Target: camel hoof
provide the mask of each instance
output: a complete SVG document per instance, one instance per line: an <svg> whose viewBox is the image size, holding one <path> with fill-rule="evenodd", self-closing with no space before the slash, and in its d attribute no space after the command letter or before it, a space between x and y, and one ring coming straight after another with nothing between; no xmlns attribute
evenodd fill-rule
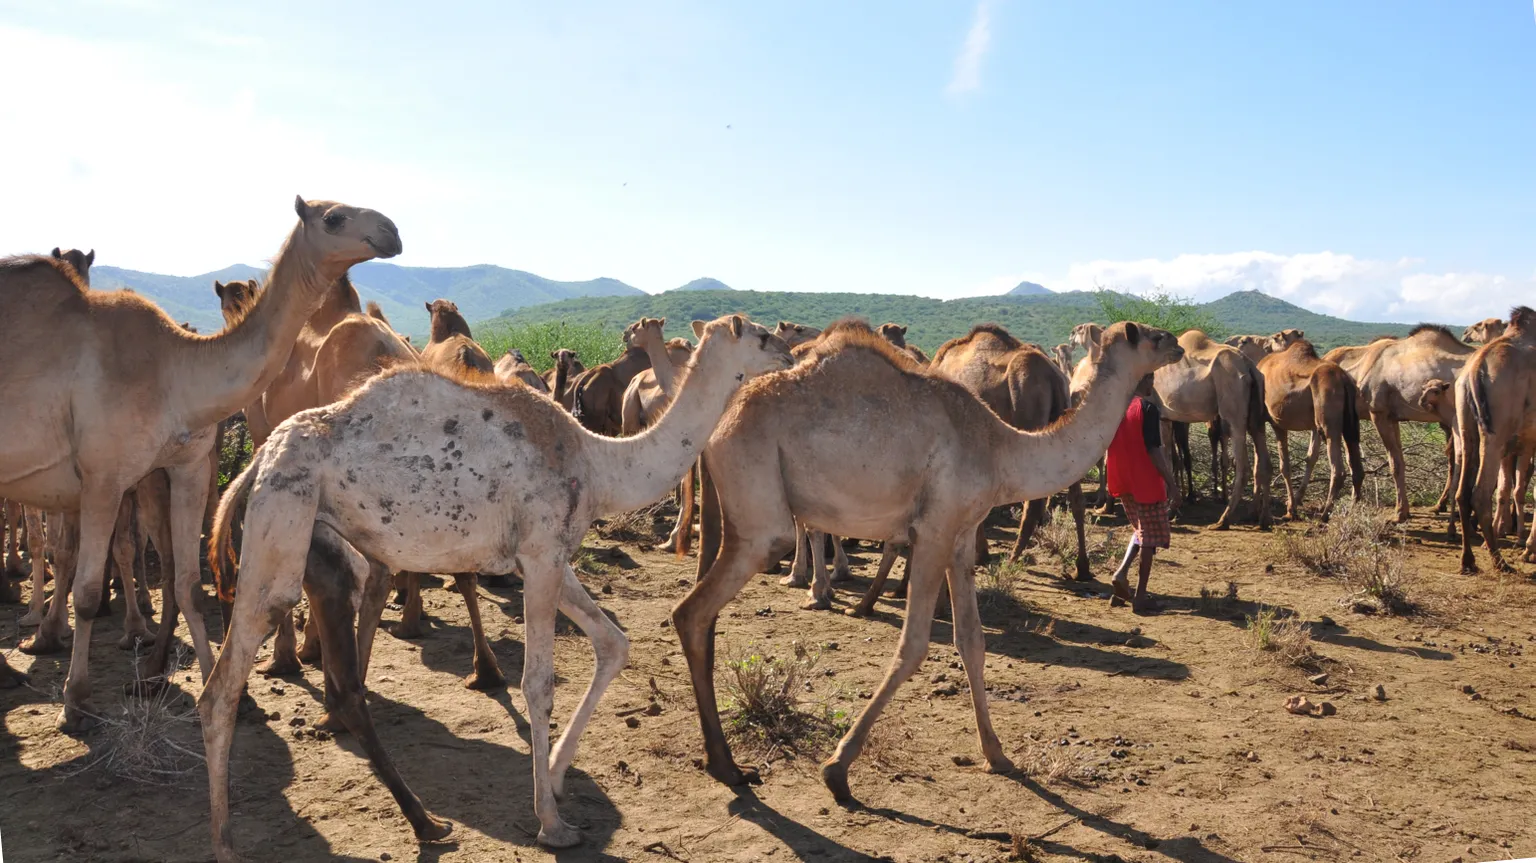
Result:
<svg viewBox="0 0 1536 863"><path fill-rule="evenodd" d="M26 684L30 681L30 677L26 674L12 669L6 666L0 667L0 690L10 689Z"/></svg>
<svg viewBox="0 0 1536 863"><path fill-rule="evenodd" d="M1003 755L999 755L995 758L989 758L986 772L991 774L1002 775L1011 774L1016 768L1012 761Z"/></svg>
<svg viewBox="0 0 1536 863"><path fill-rule="evenodd" d="M157 634L147 629L127 632L119 639L116 646L122 650L132 650L141 645L146 647L153 646L157 638Z"/></svg>
<svg viewBox="0 0 1536 863"><path fill-rule="evenodd" d="M322 658L322 650L317 638L313 647L308 639L296 653L296 657L299 662L306 665L319 665Z"/></svg>
<svg viewBox="0 0 1536 863"><path fill-rule="evenodd" d="M845 615L857 618L863 618L869 616L872 611L872 607L867 608L863 605L849 608L844 611Z"/></svg>
<svg viewBox="0 0 1536 863"><path fill-rule="evenodd" d="M345 723L330 712L326 710L316 722L313 727L318 730L323 730L333 734L338 734L345 733L349 730Z"/></svg>
<svg viewBox="0 0 1536 863"><path fill-rule="evenodd" d="M582 840L580 832L556 816L554 827L546 826L541 827L537 836L538 843L548 848L560 849L574 847L580 844Z"/></svg>
<svg viewBox="0 0 1536 863"><path fill-rule="evenodd" d="M270 661L256 668L257 673L269 677L283 677L302 676L303 668L294 654L275 654Z"/></svg>
<svg viewBox="0 0 1536 863"><path fill-rule="evenodd" d="M402 639L411 640L419 639L425 636L424 630L420 623L409 624L403 623L399 623L392 628L391 633L394 637Z"/></svg>
<svg viewBox="0 0 1536 863"><path fill-rule="evenodd" d="M467 690L484 691L505 688L507 684L505 677L498 672L483 672L477 671L464 681L464 685Z"/></svg>
<svg viewBox="0 0 1536 863"><path fill-rule="evenodd" d="M819 599L812 598L800 606L802 610L823 611L830 610L832 607L831 597Z"/></svg>
<svg viewBox="0 0 1536 863"><path fill-rule="evenodd" d="M761 784L762 780L758 770L752 767L742 767L730 762L725 768L717 768L711 764L706 767L707 772L718 781L728 786L735 787Z"/></svg>
<svg viewBox="0 0 1536 863"><path fill-rule="evenodd" d="M798 578L792 574L781 578L779 582L782 586L793 588L809 588L810 581Z"/></svg>
<svg viewBox="0 0 1536 863"><path fill-rule="evenodd" d="M419 842L437 842L446 838L453 832L453 826L451 822L441 820L428 816L427 823L414 831Z"/></svg>
<svg viewBox="0 0 1536 863"><path fill-rule="evenodd" d="M40 630L29 639L21 644L18 648L24 653L30 655L43 655L63 652L67 649L63 639L54 633L45 633Z"/></svg>
<svg viewBox="0 0 1536 863"><path fill-rule="evenodd" d="M847 768L834 758L822 764L822 775L824 783L839 804L847 805L855 802L847 780Z"/></svg>
<svg viewBox="0 0 1536 863"><path fill-rule="evenodd" d="M18 624L21 626L31 627L40 625L44 617L43 611L30 611L19 619Z"/></svg>
<svg viewBox="0 0 1536 863"><path fill-rule="evenodd" d="M66 704L61 710L57 722L57 727L60 732L66 734L81 734L89 731L99 725L99 721L88 708L88 704L70 706Z"/></svg>
<svg viewBox="0 0 1536 863"><path fill-rule="evenodd" d="M1222 518L1212 525L1211 529L1221 531L1229 530L1230 526L1226 519Z"/></svg>

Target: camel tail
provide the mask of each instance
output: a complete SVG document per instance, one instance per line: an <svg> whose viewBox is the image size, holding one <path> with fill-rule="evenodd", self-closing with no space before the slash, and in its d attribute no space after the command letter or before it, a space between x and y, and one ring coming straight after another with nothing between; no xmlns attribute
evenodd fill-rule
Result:
<svg viewBox="0 0 1536 863"><path fill-rule="evenodd" d="M1249 374L1249 401L1247 421L1249 433L1259 446L1264 446L1266 438L1265 431L1265 425L1267 414L1264 401L1264 394L1262 378L1255 370Z"/></svg>
<svg viewBox="0 0 1536 863"><path fill-rule="evenodd" d="M679 522L674 545L674 551L677 558L682 559L686 557L692 532L692 517L695 507L695 484L698 460L684 475L682 493L679 503Z"/></svg>
<svg viewBox="0 0 1536 863"><path fill-rule="evenodd" d="M231 482L219 504L208 541L208 561L214 577L217 594L223 602L233 602L238 568L234 538L235 527L243 521L250 492L256 477L256 464L251 464Z"/></svg>
<svg viewBox="0 0 1536 863"><path fill-rule="evenodd" d="M1470 391L1472 404L1480 430L1484 433L1490 432L1493 420L1487 389L1489 383L1486 371L1486 366L1479 364L1473 376Z"/></svg>
<svg viewBox="0 0 1536 863"><path fill-rule="evenodd" d="M1360 418L1358 410L1358 393L1357 386L1352 379L1346 375L1346 396L1343 414L1343 436L1347 444L1358 447L1360 440Z"/></svg>

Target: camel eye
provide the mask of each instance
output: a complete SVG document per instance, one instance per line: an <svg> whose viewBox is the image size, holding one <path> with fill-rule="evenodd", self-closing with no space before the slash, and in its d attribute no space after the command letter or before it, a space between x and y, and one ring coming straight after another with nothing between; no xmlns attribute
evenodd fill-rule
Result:
<svg viewBox="0 0 1536 863"><path fill-rule="evenodd" d="M334 230L340 227L346 219L345 215L333 212L324 216L323 221L327 229Z"/></svg>

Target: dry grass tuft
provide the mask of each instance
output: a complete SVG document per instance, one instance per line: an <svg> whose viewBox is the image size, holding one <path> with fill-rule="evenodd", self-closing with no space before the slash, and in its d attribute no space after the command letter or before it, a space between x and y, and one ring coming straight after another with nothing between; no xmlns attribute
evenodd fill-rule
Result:
<svg viewBox="0 0 1536 863"><path fill-rule="evenodd" d="M1256 615L1247 616L1247 630L1249 643L1254 649L1271 654L1284 663L1299 668L1315 668L1321 658L1312 647L1310 631L1293 615L1282 616L1276 609L1261 606Z"/></svg>
<svg viewBox="0 0 1536 863"><path fill-rule="evenodd" d="M1051 742L1034 747L1017 762L1022 772L1044 785L1058 784L1081 777L1084 772L1085 763L1073 753L1072 748Z"/></svg>
<svg viewBox="0 0 1536 863"><path fill-rule="evenodd" d="M616 542L640 542L653 543L666 536L657 537L657 521L663 514L663 508L672 513L676 512L676 507L667 500L605 519L594 527L594 532L605 540Z"/></svg>
<svg viewBox="0 0 1536 863"><path fill-rule="evenodd" d="M1410 578L1405 568L1404 533L1400 527L1386 520L1386 511L1364 504L1354 504L1340 508L1326 525L1314 526L1306 531L1281 534L1279 539L1280 549L1287 558L1312 574L1341 579L1350 590L1339 603L1360 613L1409 614L1416 610L1416 604L1409 598Z"/></svg>
<svg viewBox="0 0 1536 863"><path fill-rule="evenodd" d="M776 656L760 652L752 645L743 653L729 655L723 665L723 688L726 698L723 714L725 728L737 742L757 756L769 761L782 754L820 756L847 730L851 720L846 712L832 706L828 700L806 700L804 695L815 691L814 680L821 676L818 670L820 651L809 651L797 641L790 656Z"/></svg>
<svg viewBox="0 0 1536 863"><path fill-rule="evenodd" d="M1012 562L1001 559L993 559L976 576L976 591L978 606L981 611L994 611L1015 609L1026 604L1017 596L1017 590L1025 574L1025 569L1021 562Z"/></svg>
<svg viewBox="0 0 1536 863"><path fill-rule="evenodd" d="M1054 562L1062 576L1066 577L1075 573L1077 562L1077 545L1075 521L1067 507L1057 506L1049 509L1034 535L1034 548ZM1087 529L1085 546L1091 567L1102 565L1110 556L1113 550L1114 529L1101 530Z"/></svg>
<svg viewBox="0 0 1536 863"><path fill-rule="evenodd" d="M66 775L73 776L99 770L110 776L144 785L173 786L191 782L204 768L205 760L200 751L201 733L196 709L184 693L166 684L153 689L151 694L140 697L125 696L120 704L97 717L101 725L93 736L93 746L80 765ZM147 685L136 669L136 688L143 692ZM174 667L181 667L179 654Z"/></svg>

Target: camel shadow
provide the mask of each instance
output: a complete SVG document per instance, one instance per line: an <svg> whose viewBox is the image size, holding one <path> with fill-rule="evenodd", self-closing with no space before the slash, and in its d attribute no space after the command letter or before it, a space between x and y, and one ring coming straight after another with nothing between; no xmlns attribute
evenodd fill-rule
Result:
<svg viewBox="0 0 1536 863"><path fill-rule="evenodd" d="M1373 652L1409 655L1421 659L1439 661L1450 661L1456 657L1452 653L1421 647L1388 645L1366 637L1349 634L1348 628L1336 623L1331 626L1309 626L1313 639L1323 643Z"/></svg>
<svg viewBox="0 0 1536 863"><path fill-rule="evenodd" d="M757 826L783 843L793 854L796 859L812 858L831 861L854 860L876 860L871 855L851 849L780 813L756 795L750 787L736 788L736 798L728 804L727 812Z"/></svg>
<svg viewBox="0 0 1536 863"><path fill-rule="evenodd" d="M1208 848L1196 837L1188 836L1162 841L1132 826L1080 808L1028 777L1016 772L1007 776L1063 813L1076 818L1083 825L1126 842L1140 849L1156 850L1159 854L1184 863L1238 863L1235 859ZM1047 853L1090 859L1111 859L1091 854L1054 840L1042 839L1035 843Z"/></svg>

